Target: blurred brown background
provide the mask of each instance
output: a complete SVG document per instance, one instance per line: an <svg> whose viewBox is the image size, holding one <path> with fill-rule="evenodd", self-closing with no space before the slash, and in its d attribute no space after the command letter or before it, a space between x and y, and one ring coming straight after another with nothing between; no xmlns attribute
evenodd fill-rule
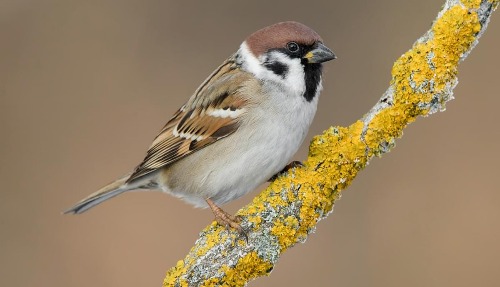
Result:
<svg viewBox="0 0 500 287"><path fill-rule="evenodd" d="M0 4L0 151L2 162L0 166L0 286L160 286L166 270L184 256L195 241L198 232L214 218L209 210L196 210L175 198L159 193L130 193L112 200L80 216L60 215L62 211L101 186L128 171L143 158L144 152L159 129L213 69L232 53L250 32L275 22L293 19L314 27L340 58L326 65L324 94L310 135L319 133L332 124L348 125L367 112L387 88L392 64L430 25L444 1L248 1L243 3L230 1L69 1L2 0ZM454 100L448 104L448 111L418 121L409 127L393 152L373 161L344 194L330 217L321 223L307 242L289 250L269 277L252 282L249 286L312 286L377 286L498 286L500 261L499 154L498 84L500 15L494 15L490 27L468 59L461 66ZM231 213L250 201L255 192L226 207ZM296 159L305 159L306 143Z"/></svg>

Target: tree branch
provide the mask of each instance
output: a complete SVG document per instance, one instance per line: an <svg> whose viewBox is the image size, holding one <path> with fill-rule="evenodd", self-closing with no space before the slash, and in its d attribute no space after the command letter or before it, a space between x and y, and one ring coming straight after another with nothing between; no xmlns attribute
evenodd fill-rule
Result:
<svg viewBox="0 0 500 287"><path fill-rule="evenodd" d="M393 66L390 86L377 103L364 117L348 127L332 127L312 140L308 157L304 167L294 169L285 176L281 176L238 213L243 219L241 226L249 231L247 243L237 232L229 231L214 222L202 231L199 238L184 260L178 261L177 265L169 270L163 284L165 286L244 286L250 280L270 273L282 253L299 242L304 242L320 220L324 218L332 211L335 201L340 197L341 191L348 187L359 171L365 167L374 156L380 156L392 149L396 138L400 137L404 128L419 116L426 116L445 109L445 103L453 98L452 94L457 82L457 67L459 62L465 59L487 27L491 13L497 8L500 0L447 0L429 31L415 42L412 48L398 59Z"/></svg>

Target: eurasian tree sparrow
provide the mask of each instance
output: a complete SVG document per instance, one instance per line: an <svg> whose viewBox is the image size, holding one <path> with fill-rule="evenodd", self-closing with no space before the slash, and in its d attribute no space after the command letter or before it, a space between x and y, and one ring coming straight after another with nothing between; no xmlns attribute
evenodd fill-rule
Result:
<svg viewBox="0 0 500 287"><path fill-rule="evenodd" d="M217 207L251 191L284 168L303 142L316 112L319 95L322 88L322 63L336 58L333 52L324 45L320 36L310 28L297 22L281 22L257 31L249 36L240 46L238 51L230 57L205 80L186 103L178 110L163 128L150 147L144 160L129 174L113 182L87 197L65 212L79 214L108 199L130 190L141 189L160 189L199 207L211 207L219 223L242 231L237 219Z"/></svg>

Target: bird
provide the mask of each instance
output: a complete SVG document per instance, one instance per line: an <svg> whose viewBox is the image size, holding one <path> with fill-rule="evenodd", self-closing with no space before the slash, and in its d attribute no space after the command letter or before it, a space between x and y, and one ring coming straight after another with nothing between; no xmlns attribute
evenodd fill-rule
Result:
<svg viewBox="0 0 500 287"><path fill-rule="evenodd" d="M188 100L163 127L150 146L143 161L130 173L108 184L79 202L63 213L80 214L102 202L128 191L137 190L160 190L179 198L197 207L205 208L210 207L220 225L243 232L240 225L241 219L224 211L220 206L244 195L284 170L304 140L315 115L322 86L322 63L335 59L336 55L324 44L322 38L311 28L294 20L274 24L254 32L243 41L236 52L227 59L199 86Z"/></svg>

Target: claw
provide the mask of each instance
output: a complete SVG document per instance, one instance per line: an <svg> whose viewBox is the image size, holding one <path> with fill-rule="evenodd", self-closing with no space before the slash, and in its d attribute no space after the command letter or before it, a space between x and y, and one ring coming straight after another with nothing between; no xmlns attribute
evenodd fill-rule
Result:
<svg viewBox="0 0 500 287"><path fill-rule="evenodd" d="M239 223L241 222L241 217L231 215L218 206L210 199L206 199L207 204L208 204L215 216L215 219L218 224L225 227L227 229L232 228L236 230L241 236L244 236L246 241L248 242L248 236L247 232L243 229Z"/></svg>

